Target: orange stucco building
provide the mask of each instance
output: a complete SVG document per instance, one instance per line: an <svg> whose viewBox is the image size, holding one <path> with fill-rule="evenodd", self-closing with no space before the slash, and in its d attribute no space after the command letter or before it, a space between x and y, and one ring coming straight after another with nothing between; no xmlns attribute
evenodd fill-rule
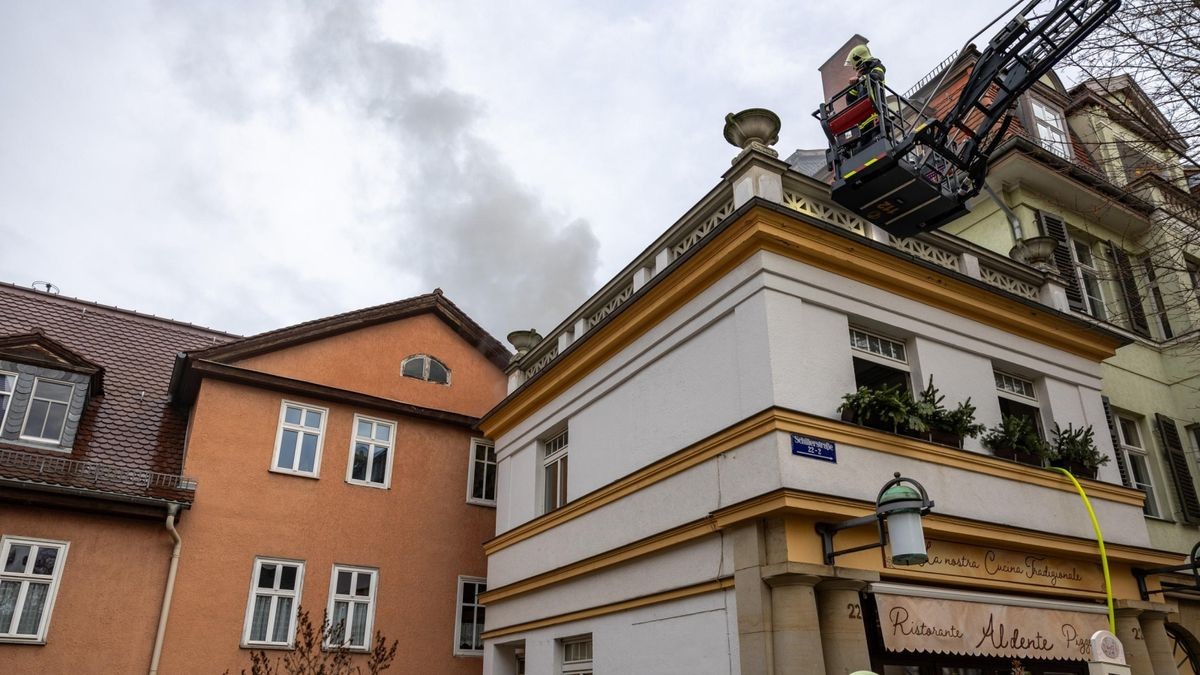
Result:
<svg viewBox="0 0 1200 675"><path fill-rule="evenodd" d="M174 458L173 470L193 491L143 495L100 513L93 501L66 503L61 486L16 484L15 469L0 465L0 532L8 547L45 540L61 566L51 576L56 597L40 639L0 640L0 663L16 665L12 672L149 673L165 590L171 599L163 629L158 673L241 672L253 649L286 650L294 645L298 610L304 609L318 624L326 613L336 626L331 640L358 652L370 648L375 631L398 641L396 673L479 673L483 614L474 597L484 590L485 562L481 545L494 531L494 456L474 424L503 394L508 351L438 292L241 339L193 328L195 339L164 350L143 343L127 347L158 364L154 379L158 400L178 437L155 452ZM172 580L169 571L174 540L163 524L175 497L179 560ZM2 577L30 587L44 577L33 576L37 548L20 575ZM35 302L99 306L44 297L22 290L21 297Z"/></svg>

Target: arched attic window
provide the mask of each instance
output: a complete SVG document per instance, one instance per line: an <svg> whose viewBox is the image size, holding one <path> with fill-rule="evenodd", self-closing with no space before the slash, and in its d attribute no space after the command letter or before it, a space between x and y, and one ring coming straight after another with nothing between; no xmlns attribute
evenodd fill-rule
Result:
<svg viewBox="0 0 1200 675"><path fill-rule="evenodd" d="M445 365L435 358L424 354L417 354L406 357L402 363L402 375L435 383L448 385L450 381L450 371Z"/></svg>

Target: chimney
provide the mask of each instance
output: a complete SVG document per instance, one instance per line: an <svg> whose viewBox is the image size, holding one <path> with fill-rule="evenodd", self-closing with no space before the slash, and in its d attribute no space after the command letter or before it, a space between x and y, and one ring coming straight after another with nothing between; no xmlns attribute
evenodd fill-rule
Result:
<svg viewBox="0 0 1200 675"><path fill-rule="evenodd" d="M843 89L849 84L851 78L856 76L856 72L853 67L845 65L845 61L850 50L859 45L868 44L868 39L856 33L839 48L835 52L827 61L818 68L821 74L824 100L828 102L834 94ZM841 107L842 103L837 102L835 107Z"/></svg>

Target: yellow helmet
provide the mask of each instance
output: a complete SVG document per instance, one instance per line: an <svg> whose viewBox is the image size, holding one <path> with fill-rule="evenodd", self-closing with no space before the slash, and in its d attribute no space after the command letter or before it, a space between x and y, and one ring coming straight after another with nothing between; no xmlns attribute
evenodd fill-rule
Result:
<svg viewBox="0 0 1200 675"><path fill-rule="evenodd" d="M848 66L852 66L856 68L862 64L863 62L872 58L869 48L864 44L853 47L849 52L844 65Z"/></svg>

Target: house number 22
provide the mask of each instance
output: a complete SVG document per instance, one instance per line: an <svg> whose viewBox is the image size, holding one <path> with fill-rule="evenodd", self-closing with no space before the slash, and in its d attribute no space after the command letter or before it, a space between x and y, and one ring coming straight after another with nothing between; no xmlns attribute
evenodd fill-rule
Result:
<svg viewBox="0 0 1200 675"><path fill-rule="evenodd" d="M857 603L850 603L847 605L848 613L848 618L853 619L861 619L862 617L861 606Z"/></svg>

